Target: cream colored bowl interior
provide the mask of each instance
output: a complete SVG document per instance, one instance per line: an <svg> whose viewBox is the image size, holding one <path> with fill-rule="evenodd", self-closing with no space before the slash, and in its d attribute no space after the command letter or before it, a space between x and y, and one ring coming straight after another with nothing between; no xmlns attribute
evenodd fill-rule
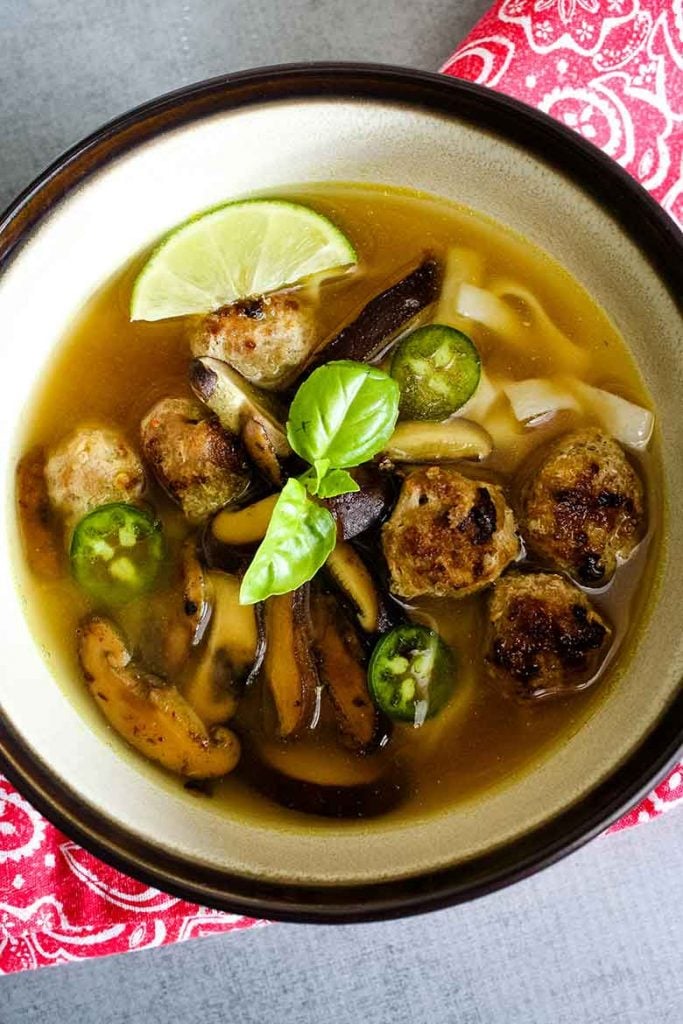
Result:
<svg viewBox="0 0 683 1024"><path fill-rule="evenodd" d="M331 179L383 182L420 189L458 200L502 221L546 249L583 282L616 322L637 357L660 416L670 494L683 494L683 436L680 323L676 309L648 263L610 218L573 184L513 146L458 122L413 109L374 102L312 100L282 103L217 115L146 144L96 174L49 215L0 280L0 478L4 484L0 529L7 551L0 576L3 649L0 697L5 713L29 745L81 799L131 831L194 860L262 878L330 883L395 877L447 865L504 842L552 816L581 797L632 750L669 701L683 672L681 633L683 517L673 516L661 591L652 619L625 678L577 735L521 779L437 818L386 828L379 824L275 831L230 818L141 767L105 729L94 708L81 715L55 683L29 632L9 555L17 545L11 499L18 429L40 368L88 297L127 259L174 224L202 208L234 196L283 184Z"/></svg>

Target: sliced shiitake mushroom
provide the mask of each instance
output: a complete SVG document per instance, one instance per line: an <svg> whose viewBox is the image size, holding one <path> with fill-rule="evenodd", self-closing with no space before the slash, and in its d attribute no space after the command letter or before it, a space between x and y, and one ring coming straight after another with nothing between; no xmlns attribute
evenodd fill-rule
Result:
<svg viewBox="0 0 683 1024"><path fill-rule="evenodd" d="M193 647L201 641L211 614L211 607L204 570L198 559L195 542L191 539L186 542L183 548L180 563L180 569L182 576L182 593L174 614L166 626L164 636L164 658L166 669L170 674L176 673L187 660Z"/></svg>
<svg viewBox="0 0 683 1024"><path fill-rule="evenodd" d="M380 594L369 570L360 556L350 543L339 540L326 562L325 568L335 583L355 609L358 621L364 631L371 634L380 630L383 616L383 609Z"/></svg>
<svg viewBox="0 0 683 1024"><path fill-rule="evenodd" d="M269 496L235 511L227 509L219 513L212 521L211 528L214 536L219 543L239 547L260 542L266 533L278 495Z"/></svg>
<svg viewBox="0 0 683 1024"><path fill-rule="evenodd" d="M103 618L93 617L80 626L78 638L78 653L86 682L95 701L113 728L132 746L145 756L173 772L191 778L203 779L220 777L232 771L239 760L240 746L238 739L230 730L218 728L210 731L174 685L136 665L122 637L112 623Z"/></svg>
<svg viewBox="0 0 683 1024"><path fill-rule="evenodd" d="M229 572L237 572L244 561L248 561L253 553L253 547L263 539L267 530L278 495L273 494L236 510L226 509L218 513L212 521L208 541L215 551L208 559L210 564ZM352 475L360 487L359 491L338 496L321 502L330 510L336 521L339 539L345 540L358 535L382 519L388 512L394 497L391 482L386 474L371 465L352 470ZM227 549L232 550L232 555L228 556ZM221 546L227 550L221 554Z"/></svg>
<svg viewBox="0 0 683 1024"><path fill-rule="evenodd" d="M281 486L285 480L282 462L292 456L284 425L284 413L273 396L265 394L248 382L226 363L216 359L206 357L193 360L190 369L190 384L195 393L218 417L224 428L241 435L244 446L252 460L268 480L277 486Z"/></svg>
<svg viewBox="0 0 683 1024"><path fill-rule="evenodd" d="M335 599L328 595L319 595L313 604L312 613L315 649L320 679L333 705L338 726L345 745L358 752L366 752L374 743L378 729L378 714L368 691L365 653L354 628L343 613Z"/></svg>
<svg viewBox="0 0 683 1024"><path fill-rule="evenodd" d="M477 423L456 417L439 423L420 421L403 421L398 424L383 453L383 457L393 462L435 463L452 461L460 459L486 459L493 449L492 439L486 430Z"/></svg>
<svg viewBox="0 0 683 1024"><path fill-rule="evenodd" d="M350 540L379 522L388 514L395 497L393 485L389 475L381 472L376 466L365 465L351 471L351 474L360 487L359 491L340 495L322 502L331 512L337 523L337 535L340 540Z"/></svg>
<svg viewBox="0 0 683 1024"><path fill-rule="evenodd" d="M216 516L203 533L201 545L204 560L209 567L230 574L243 575L252 559L256 548L265 535L278 495L274 494L245 506L235 511L226 508Z"/></svg>
<svg viewBox="0 0 683 1024"><path fill-rule="evenodd" d="M263 675L272 695L278 719L280 736L287 738L295 736L313 724L317 711L320 693L320 685L311 645L311 628L308 584L292 592L269 598L265 603L264 618L266 645L263 667Z"/></svg>
<svg viewBox="0 0 683 1024"><path fill-rule="evenodd" d="M45 454L42 448L34 448L25 455L18 464L16 476L16 490L21 538L29 567L36 574L47 579L55 579L62 573L63 557L62 527L51 506L45 476Z"/></svg>
<svg viewBox="0 0 683 1024"><path fill-rule="evenodd" d="M184 689L184 696L208 727L230 719L236 710L239 692L254 671L258 671L264 655L264 644L259 629L255 607L239 604L239 578L211 571L208 575L208 587L211 595L212 615L205 649L198 665Z"/></svg>
<svg viewBox="0 0 683 1024"><path fill-rule="evenodd" d="M437 299L440 284L441 272L439 264L431 257L427 257L414 269L368 303L355 320L346 326L327 344L315 353L311 369L331 360L347 359L367 362L378 358L386 353L399 332L404 328L426 307Z"/></svg>
<svg viewBox="0 0 683 1024"><path fill-rule="evenodd" d="M378 756L359 757L333 746L320 746L299 742L295 743L265 743L245 752L245 762L252 784L272 800L288 809L310 814L339 819L375 817L389 811L400 803L404 796L403 780L393 771L389 772Z"/></svg>
<svg viewBox="0 0 683 1024"><path fill-rule="evenodd" d="M252 461L267 480L276 486L282 486L285 480L285 474L268 426L260 419L250 418L245 421L242 431L242 440L246 450Z"/></svg>

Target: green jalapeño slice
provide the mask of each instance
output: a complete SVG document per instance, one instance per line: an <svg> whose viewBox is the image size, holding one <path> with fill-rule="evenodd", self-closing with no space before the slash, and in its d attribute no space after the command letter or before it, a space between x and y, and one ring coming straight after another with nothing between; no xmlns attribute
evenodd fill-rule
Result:
<svg viewBox="0 0 683 1024"><path fill-rule="evenodd" d="M442 421L462 407L474 393L478 385L481 371L479 354L472 341L463 333L445 325L432 324L413 331L399 343L392 360L391 375L397 382L401 391L400 410L403 419L429 420Z"/></svg>
<svg viewBox="0 0 683 1024"><path fill-rule="evenodd" d="M417 727L440 711L451 697L455 682L455 661L451 651L435 631L419 624L409 624L396 627L381 638L373 651L368 672L369 689L375 704L393 720L413 723Z"/></svg>
<svg viewBox="0 0 683 1024"><path fill-rule="evenodd" d="M80 520L73 533L70 550L70 557L73 576L82 588L99 601L111 605L124 604L151 588L155 581L164 556L164 544L161 523L146 510L123 503L113 503L98 507Z"/></svg>

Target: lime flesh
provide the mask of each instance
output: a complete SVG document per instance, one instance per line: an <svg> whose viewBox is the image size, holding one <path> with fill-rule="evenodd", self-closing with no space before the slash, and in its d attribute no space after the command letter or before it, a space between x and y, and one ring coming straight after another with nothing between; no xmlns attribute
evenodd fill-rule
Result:
<svg viewBox="0 0 683 1024"><path fill-rule="evenodd" d="M350 242L330 220L307 207L281 200L246 200L214 208L180 225L167 236L148 260L134 284L130 314L132 320L157 320L184 315L207 313L239 300L265 294L299 282L310 276L350 265L356 261L356 253Z"/></svg>

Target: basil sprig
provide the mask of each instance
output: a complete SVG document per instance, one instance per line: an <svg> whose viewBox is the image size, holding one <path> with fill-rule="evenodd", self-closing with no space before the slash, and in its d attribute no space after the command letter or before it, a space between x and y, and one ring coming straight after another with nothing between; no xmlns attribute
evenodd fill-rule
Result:
<svg viewBox="0 0 683 1024"><path fill-rule="evenodd" d="M336 524L328 509L311 501L304 486L298 479L288 480L278 498L266 533L242 581L240 592L240 604L253 604L270 596L289 592L311 578L319 570L334 547L336 540Z"/></svg>
<svg viewBox="0 0 683 1024"><path fill-rule="evenodd" d="M240 591L240 603L252 604L295 589L314 576L324 563L336 543L336 523L329 510L314 500L332 497L360 489L348 470L367 461L384 448L392 434L398 417L399 389L395 381L382 371L362 363L339 361L322 365L300 386L291 405L287 425L287 435L292 449L312 467L298 479L290 479L278 497L267 532L245 574Z"/></svg>
<svg viewBox="0 0 683 1024"><path fill-rule="evenodd" d="M293 450L314 467L325 466L327 471L354 467L370 459L382 449L392 435L398 415L399 387L393 379L377 368L351 361L335 361L319 367L299 388L291 405L287 427L288 440Z"/></svg>

